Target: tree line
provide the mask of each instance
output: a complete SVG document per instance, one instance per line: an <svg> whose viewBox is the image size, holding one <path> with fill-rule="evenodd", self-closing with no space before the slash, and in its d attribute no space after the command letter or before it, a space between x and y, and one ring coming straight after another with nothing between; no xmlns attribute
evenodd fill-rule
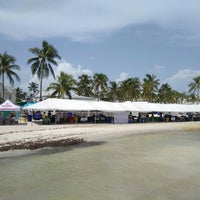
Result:
<svg viewBox="0 0 200 200"><path fill-rule="evenodd" d="M170 103L199 102L200 82L200 76L194 77L188 86L188 93L179 92L175 90L167 83L160 85L160 81L155 74L146 74L142 81L137 77L128 78L125 80L118 82L114 81L110 81L106 74L102 73L96 73L91 76L87 74L82 74L76 80L71 74L61 71L59 76L55 77L53 66L58 66L57 60L61 59L55 47L46 41L42 41L42 45L41 48L35 47L28 50L35 56L28 59L27 64L30 65L32 75L36 75L40 83L31 82L27 85L28 93L19 88L16 88L16 101L22 101L34 98L39 93L40 98L38 99L42 100L43 80L51 75L54 77L55 82L50 83L46 90L50 92L51 97L60 98L72 98L72 92L76 93L77 95L96 98L100 100L105 100L114 102L116 101L120 102L127 101L143 101L165 103ZM14 79L20 82L20 76L15 72L20 70L20 66L16 64L16 60L15 57L4 52L5 53L0 53L0 73L2 88L2 102L4 99L5 77L9 80L10 84L14 85Z"/></svg>

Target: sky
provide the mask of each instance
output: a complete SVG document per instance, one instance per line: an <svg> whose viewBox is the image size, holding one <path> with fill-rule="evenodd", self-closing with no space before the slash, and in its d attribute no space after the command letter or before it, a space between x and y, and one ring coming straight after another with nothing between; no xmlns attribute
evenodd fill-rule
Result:
<svg viewBox="0 0 200 200"><path fill-rule="evenodd" d="M167 83L174 89L181 92L188 92L188 85L193 78L200 75L200 0L170 0L166 1L156 0L76 0L48 0L44 1L38 0L0 0L0 53L6 52L16 58L16 64L21 65L21 70L17 72L21 79L20 83L15 82L14 87L19 87L28 92L27 85L31 82L38 82L37 77L31 75L31 67L27 64L27 60L35 56L29 52L29 48L37 47L41 48L42 41L45 40L56 48L62 59L58 61L58 66L53 68L57 77L61 71L71 74L76 78L80 75L84 73L91 75L95 73L103 73L107 75L110 81L121 81L133 77L138 77L142 83L145 74L155 74L160 81L160 84ZM56 82L51 76L43 82L43 88L46 88L50 82Z"/></svg>

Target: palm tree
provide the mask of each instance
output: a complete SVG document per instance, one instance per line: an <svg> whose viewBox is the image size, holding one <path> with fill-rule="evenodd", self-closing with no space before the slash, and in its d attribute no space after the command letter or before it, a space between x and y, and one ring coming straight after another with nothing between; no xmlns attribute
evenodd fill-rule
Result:
<svg viewBox="0 0 200 200"><path fill-rule="evenodd" d="M97 73L93 75L93 85L94 93L98 98L99 101L100 99L100 97L105 98L106 93L108 88L107 83L109 79L108 78L105 74L99 73Z"/></svg>
<svg viewBox="0 0 200 200"><path fill-rule="evenodd" d="M64 95L66 94L70 99L72 98L71 94L71 90L73 90L74 89L75 81L73 77L73 76L63 72L60 72L60 76L58 76L58 81L50 84L48 88L47 87L47 91L53 90L52 95L51 93L51 97L56 97L64 99Z"/></svg>
<svg viewBox="0 0 200 200"><path fill-rule="evenodd" d="M196 92L197 105L199 103L200 97L200 76L195 77L193 78L193 82L189 83L188 87L189 85L189 93L191 93L195 94Z"/></svg>
<svg viewBox="0 0 200 200"><path fill-rule="evenodd" d="M194 93L190 93L192 94L187 95L187 102L191 102L194 103L197 101L196 97Z"/></svg>
<svg viewBox="0 0 200 200"><path fill-rule="evenodd" d="M151 74L146 74L146 76L143 80L143 87L142 85L143 90L142 94L143 98L149 102L154 102L156 98L156 96L158 89L159 83L159 79L156 79L156 75L153 74L149 75Z"/></svg>
<svg viewBox="0 0 200 200"><path fill-rule="evenodd" d="M124 97L123 101L127 100L130 101L137 100L140 96L140 84L141 86L139 78L128 78L128 79L121 82L120 85L121 94L123 94L123 99Z"/></svg>
<svg viewBox="0 0 200 200"><path fill-rule="evenodd" d="M118 100L119 100L119 93L120 91L119 90L118 83L114 81L111 81L109 84L108 90L108 94L107 94L109 102L110 101L114 101L114 102Z"/></svg>
<svg viewBox="0 0 200 200"><path fill-rule="evenodd" d="M61 59L61 58L58 54L57 50L51 45L46 41L43 41L42 43L42 47L40 50L38 47L30 48L29 51L35 55L37 56L32 58L31 58L26 62L29 64L31 64L31 68L32 74L33 75L37 74L37 76L40 82L40 102L42 99L42 88L43 78L48 78L50 73L51 73L55 80L55 75L52 66L53 65L57 66L57 63L55 59Z"/></svg>
<svg viewBox="0 0 200 200"><path fill-rule="evenodd" d="M16 93L16 102L21 102L26 99L27 95L27 93L22 90L22 89L18 87L18 88L15 89Z"/></svg>
<svg viewBox="0 0 200 200"><path fill-rule="evenodd" d="M11 85L14 85L14 81L13 77L18 81L20 81L20 78L14 70L20 70L20 66L15 64L16 60L15 57L12 56L7 54L5 51L2 55L0 52L0 74L2 77L2 94L3 92L2 98L4 101L4 95L5 91L4 90L5 86L4 88L5 80L5 75L6 75Z"/></svg>
<svg viewBox="0 0 200 200"><path fill-rule="evenodd" d="M175 94L171 87L168 83L165 83L164 85L163 83L158 91L158 98L160 103L175 103Z"/></svg>
<svg viewBox="0 0 200 200"><path fill-rule="evenodd" d="M186 93L182 92L179 92L175 90L172 91L174 91L175 103L177 103L181 104L185 102L187 98L187 97Z"/></svg>
<svg viewBox="0 0 200 200"><path fill-rule="evenodd" d="M39 88L39 84L35 82L31 82L28 84L28 88L30 92L30 98L36 97L35 96L39 91L38 86Z"/></svg>
<svg viewBox="0 0 200 200"><path fill-rule="evenodd" d="M76 84L77 85L76 90L77 94L80 95L84 96L89 97L93 96L92 87L92 77L86 74L82 74L82 75L78 77L78 80Z"/></svg>

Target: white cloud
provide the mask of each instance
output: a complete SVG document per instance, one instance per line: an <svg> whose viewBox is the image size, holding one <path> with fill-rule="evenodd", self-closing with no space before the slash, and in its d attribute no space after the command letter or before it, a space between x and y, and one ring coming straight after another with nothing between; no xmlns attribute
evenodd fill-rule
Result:
<svg viewBox="0 0 200 200"><path fill-rule="evenodd" d="M58 76L59 76L61 71L65 71L63 72L73 75L73 76L76 80L78 77L79 76L82 74L94 75L93 74L93 72L89 69L83 69L81 65L79 65L76 67L75 67L71 64L65 61L62 61L58 66L55 71L55 75Z"/></svg>
<svg viewBox="0 0 200 200"><path fill-rule="evenodd" d="M128 78L128 74L124 72L122 72L122 74L121 72L119 76L116 80L117 84L118 82L126 80Z"/></svg>
<svg viewBox="0 0 200 200"><path fill-rule="evenodd" d="M192 80L193 78L200 75L200 70L184 69L183 70L179 70L177 73L170 77L166 79L163 83L167 83L174 89L178 91L187 92L188 90L188 84L193 81Z"/></svg>
<svg viewBox="0 0 200 200"><path fill-rule="evenodd" d="M97 1L89 0L67 0L61 0L57 1L51 0L46 1L34 0L16 0L11 2L6 0L2 0L0 3L0 32L15 38L22 39L28 39L31 37L41 38L52 37L68 37L78 41L83 40L92 40L99 36L103 35L130 25L147 24L154 24L165 29L179 30L178 35L191 38L191 36L199 37L200 33L200 2L197 0L181 0L169 0L164 2L157 0L145 0L141 1L131 0L121 0L117 1L113 0L108 1L106 0Z"/></svg>

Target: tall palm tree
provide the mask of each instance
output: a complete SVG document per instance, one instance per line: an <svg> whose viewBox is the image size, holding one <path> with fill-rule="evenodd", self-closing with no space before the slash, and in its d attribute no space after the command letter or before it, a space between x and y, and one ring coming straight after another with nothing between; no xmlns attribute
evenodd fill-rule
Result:
<svg viewBox="0 0 200 200"><path fill-rule="evenodd" d="M92 87L92 77L86 74L82 74L82 75L78 77L78 80L76 84L77 85L76 90L77 94L80 95L84 96L89 97L93 96Z"/></svg>
<svg viewBox="0 0 200 200"><path fill-rule="evenodd" d="M28 88L30 93L30 98L36 97L35 96L39 91L38 86L39 88L39 84L35 82L31 82L28 84Z"/></svg>
<svg viewBox="0 0 200 200"><path fill-rule="evenodd" d="M15 64L16 60L15 57L12 56L7 54L5 51L2 55L0 52L0 75L2 78L2 94L3 92L2 98L4 101L4 95L5 91L4 90L5 86L4 88L5 81L5 77L6 75L11 85L14 85L14 78L18 81L20 81L20 78L16 72L13 71L16 70L20 70L20 66Z"/></svg>
<svg viewBox="0 0 200 200"><path fill-rule="evenodd" d="M36 57L31 58L26 62L29 64L31 64L31 68L32 74L33 75L37 74L37 76L40 82L40 102L42 99L42 88L43 78L48 78L50 73L51 73L55 80L55 76L54 71L52 65L58 66L57 65L57 63L55 59L61 59L61 58L58 54L57 50L51 45L46 41L43 41L42 43L42 47L41 49L37 47L31 48L29 50L30 52L36 56Z"/></svg>
<svg viewBox="0 0 200 200"><path fill-rule="evenodd" d="M189 85L189 93L194 93L195 94L196 93L197 104L199 104L200 96L200 76L195 77L193 78L193 82L189 83L188 87Z"/></svg>
<svg viewBox="0 0 200 200"><path fill-rule="evenodd" d="M64 99L64 95L66 94L70 99L72 98L71 94L71 90L73 90L74 89L75 81L73 77L73 76L63 72L60 72L60 76L58 76L58 78L57 82L51 83L50 84L48 88L47 87L47 91L53 90L52 95L51 93L51 97L56 97Z"/></svg>
<svg viewBox="0 0 200 200"><path fill-rule="evenodd" d="M108 78L105 74L99 73L97 73L93 75L93 87L94 93L98 98L99 101L100 99L100 97L105 98L106 93L108 88L108 85L107 84L109 79Z"/></svg>
<svg viewBox="0 0 200 200"><path fill-rule="evenodd" d="M152 74L146 74L146 76L143 80L143 84L142 88L143 88L142 94L143 98L149 102L154 102L156 98L157 93L159 84L159 79L156 79L156 75Z"/></svg>

